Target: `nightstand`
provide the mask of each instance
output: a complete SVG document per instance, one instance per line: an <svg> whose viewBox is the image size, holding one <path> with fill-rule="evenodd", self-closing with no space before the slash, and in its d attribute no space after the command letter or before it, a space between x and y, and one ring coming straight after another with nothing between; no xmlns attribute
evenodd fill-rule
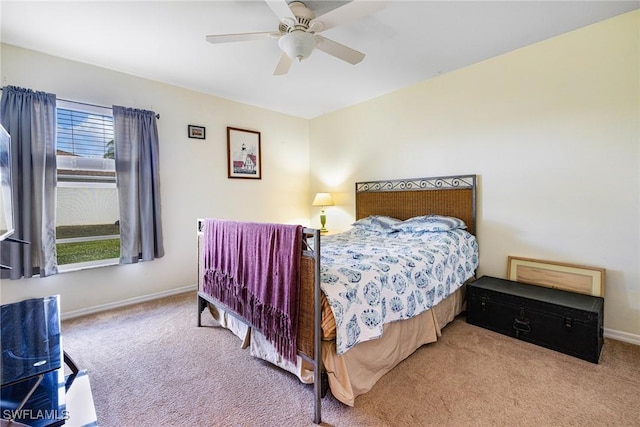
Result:
<svg viewBox="0 0 640 427"><path fill-rule="evenodd" d="M328 230L324 232L321 231L321 236L324 236L338 234L344 232L344 230Z"/></svg>

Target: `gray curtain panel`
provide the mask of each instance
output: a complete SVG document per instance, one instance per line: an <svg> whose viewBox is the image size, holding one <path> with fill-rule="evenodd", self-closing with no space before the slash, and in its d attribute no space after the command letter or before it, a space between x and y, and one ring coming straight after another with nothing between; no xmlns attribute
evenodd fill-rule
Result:
<svg viewBox="0 0 640 427"><path fill-rule="evenodd" d="M55 234L56 170L56 95L12 86L3 87L0 105L0 121L11 136L13 202L14 210L15 232L11 237L30 242L30 244L24 244L8 241L1 242L2 264L10 266L12 270L2 270L2 278L18 279L24 277L29 278L36 274L44 277L58 273Z"/></svg>
<svg viewBox="0 0 640 427"><path fill-rule="evenodd" d="M164 256L161 215L159 172L159 144L156 115L153 111L133 109L113 105L116 177L120 209L120 232L121 246L120 264L136 263L140 259L146 261Z"/></svg>

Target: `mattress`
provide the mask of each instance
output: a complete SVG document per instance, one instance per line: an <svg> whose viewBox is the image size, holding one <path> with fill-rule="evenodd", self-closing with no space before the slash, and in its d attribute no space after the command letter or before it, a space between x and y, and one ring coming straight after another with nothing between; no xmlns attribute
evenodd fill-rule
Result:
<svg viewBox="0 0 640 427"><path fill-rule="evenodd" d="M477 244L475 237L462 228L433 232L387 232L367 227L355 227L348 231L323 238L321 250L321 288L330 305L336 325L336 353L343 354L358 344L381 337L386 324L413 317L433 307L456 290L473 275L478 264Z"/></svg>

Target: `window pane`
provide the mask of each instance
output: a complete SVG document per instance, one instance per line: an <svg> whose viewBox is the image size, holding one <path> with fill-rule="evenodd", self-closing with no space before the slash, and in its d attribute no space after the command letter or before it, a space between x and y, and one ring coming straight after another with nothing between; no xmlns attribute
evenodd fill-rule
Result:
<svg viewBox="0 0 640 427"><path fill-rule="evenodd" d="M57 256L59 265L82 263L119 258L119 211L114 158L113 117L65 108L57 108L57 149L58 177L56 223Z"/></svg>
<svg viewBox="0 0 640 427"><path fill-rule="evenodd" d="M113 118L109 116L99 115L98 114L59 108L57 110L57 147L59 155L67 155L94 158L114 158Z"/></svg>

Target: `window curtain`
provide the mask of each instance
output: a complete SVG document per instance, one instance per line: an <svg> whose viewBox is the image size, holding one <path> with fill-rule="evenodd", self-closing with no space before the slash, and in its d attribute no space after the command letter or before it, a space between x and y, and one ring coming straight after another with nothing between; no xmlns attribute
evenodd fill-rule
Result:
<svg viewBox="0 0 640 427"><path fill-rule="evenodd" d="M156 116L155 112L122 107L113 105L116 177L120 209L120 227L121 251L120 264L136 263L139 259L146 261L164 256L159 180L159 143Z"/></svg>
<svg viewBox="0 0 640 427"><path fill-rule="evenodd" d="M11 270L2 270L2 278L8 277L12 279L29 278L37 274L43 277L58 273L55 234L56 172L56 145L55 141L56 123L56 95L12 86L3 87L0 103L0 121L11 137L12 171L12 183L15 231L11 238L22 240L31 244L23 244L8 240L1 242L2 264L11 267Z"/></svg>

